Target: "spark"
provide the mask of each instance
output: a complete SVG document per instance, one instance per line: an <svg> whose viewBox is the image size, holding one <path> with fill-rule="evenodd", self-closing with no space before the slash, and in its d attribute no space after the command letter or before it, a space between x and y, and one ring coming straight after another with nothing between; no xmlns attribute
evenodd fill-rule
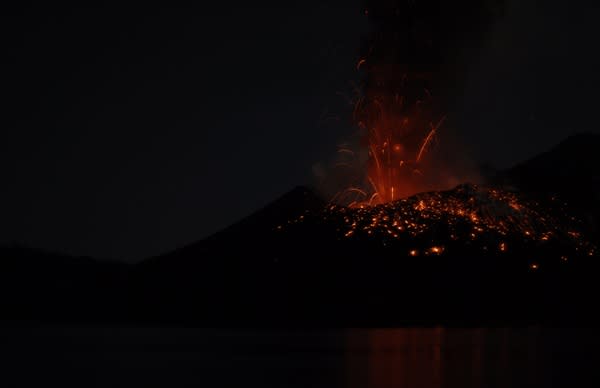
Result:
<svg viewBox="0 0 600 388"><path fill-rule="evenodd" d="M444 116L438 123L435 127L431 123L431 129L428 135L420 148L418 155L416 159L417 163L419 162L427 146L431 141L431 140L437 131L443 123L445 121L446 117Z"/></svg>
<svg viewBox="0 0 600 388"><path fill-rule="evenodd" d="M401 93L404 89L409 90L406 84L409 76L403 72L401 84L394 90L384 94L378 90L372 95L353 85L356 96L352 102L353 109L352 114L353 120L359 128L365 130L364 137L369 159L367 164L365 185L371 184L371 188L364 188L369 194L378 193L377 201L365 202L358 206L372 206L393 201L416 192L424 184L419 176L426 176L428 172L418 166L433 142L436 134L446 120L446 115L440 119L434 118L428 125L424 123L424 118L420 116L423 112L430 113L423 108L433 100L430 90L426 88L422 89L423 96L405 96ZM357 70L361 69L368 59L364 57L359 59L356 65ZM382 87L387 80L381 79L376 84ZM337 93L347 99L346 94ZM414 101L409 104L405 101ZM413 112L416 107L418 112Z"/></svg>
<svg viewBox="0 0 600 388"><path fill-rule="evenodd" d="M366 59L360 59L357 64L356 66L356 70L359 70L362 64L364 64L366 61Z"/></svg>

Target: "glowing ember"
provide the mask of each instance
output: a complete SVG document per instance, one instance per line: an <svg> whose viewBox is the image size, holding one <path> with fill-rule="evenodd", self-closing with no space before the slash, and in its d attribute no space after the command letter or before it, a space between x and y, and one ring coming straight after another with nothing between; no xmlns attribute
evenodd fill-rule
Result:
<svg viewBox="0 0 600 388"><path fill-rule="evenodd" d="M502 252L506 252L506 244L505 242L501 242L499 246L499 250Z"/></svg>
<svg viewBox="0 0 600 388"><path fill-rule="evenodd" d="M569 214L565 204L554 197L544 204L526 198L516 193L491 187L481 187L473 185L462 185L452 190L423 193L380 205L352 207L329 205L320 213L301 217L288 223L290 227L308 219L314 222L335 225L335 229L341 238L389 247L410 247L401 250L406 255L414 257L422 255L437 256L451 254L457 250L470 249L488 254L503 255L533 248L548 255L557 254L556 260L567 261L565 252L576 256L595 255L596 247L586 239L581 231L582 224Z"/></svg>
<svg viewBox="0 0 600 388"><path fill-rule="evenodd" d="M426 180L423 176L426 172L426 157L434 142L437 134L446 117L431 122L431 113L427 106L430 98L428 94L409 103L407 99L398 95L391 97L373 90L368 90L366 96L359 96L354 103L354 120L364 134L364 145L368 148L367 182L369 187L359 192L355 187L347 190L359 194L351 205L367 206L380 204L396 200L426 189ZM366 60L362 59L357 64L358 69Z"/></svg>
<svg viewBox="0 0 600 388"><path fill-rule="evenodd" d="M532 270L536 270L539 269L539 265L535 263L532 263L530 266L530 267Z"/></svg>
<svg viewBox="0 0 600 388"><path fill-rule="evenodd" d="M444 247L439 247L435 246L437 247L431 247L429 250L430 253L433 254L438 255L444 252Z"/></svg>

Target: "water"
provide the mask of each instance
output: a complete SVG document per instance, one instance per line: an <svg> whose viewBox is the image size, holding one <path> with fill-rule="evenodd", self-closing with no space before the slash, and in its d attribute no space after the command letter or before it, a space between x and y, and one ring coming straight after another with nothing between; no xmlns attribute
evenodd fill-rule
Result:
<svg viewBox="0 0 600 388"><path fill-rule="evenodd" d="M15 328L3 327L0 338L4 360L0 366L0 386L115 387L364 387L461 387L600 387L598 344L600 339L596 329L553 329L536 327L463 329L457 328L422 328L343 330L224 330L165 328L89 327L51 327Z"/></svg>

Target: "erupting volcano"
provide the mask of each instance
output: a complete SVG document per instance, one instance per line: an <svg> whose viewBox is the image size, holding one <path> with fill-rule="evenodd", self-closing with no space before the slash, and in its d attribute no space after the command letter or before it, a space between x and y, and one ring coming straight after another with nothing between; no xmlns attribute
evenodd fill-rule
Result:
<svg viewBox="0 0 600 388"><path fill-rule="evenodd" d="M375 27L365 43L355 69L364 76L363 82L355 88L351 121L359 130L363 155L368 154L368 160L362 165L361 178L337 193L324 210L305 214L278 227L279 231L323 222L334 236L354 243L375 245L390 248L396 256L501 256L527 253L532 270L540 268L534 257L554 258L558 262L567 262L569 258L595 255L596 247L586 236L589 229L560 197L549 191L532 194L498 182L487 182L481 185L466 183L449 185L450 176L466 176L454 170L435 154L441 148L439 132L454 130L446 111L453 94L459 91L457 80L465 70L450 62L458 60L461 34L453 31L454 23L465 22L465 31L481 39L485 31L483 20L488 19L495 3L469 2L466 8L460 9L436 0L418 2L402 0L389 1L369 1L365 12ZM352 157L362 153L345 147L339 151Z"/></svg>
<svg viewBox="0 0 600 388"><path fill-rule="evenodd" d="M355 56L344 60L357 79L352 98L347 98L345 136L348 143L328 151L336 160L333 174L315 164L316 188L299 186L246 217L205 238L133 265L46 253L17 246L0 247L0 293L10 296L0 310L0 315L23 322L55 321L56 316L75 322L173 323L191 327L299 325L344 327L464 324L554 322L595 322L600 236L600 138L597 134L574 134L555 147L513 167L477 174L473 167L464 151L478 144L461 144L461 115L472 114L460 102L466 76L502 0L365 0L364 15L372 26ZM208 170L221 176L231 168L252 187L251 164L238 169L240 154L221 166L222 151ZM266 162L272 174L268 180L283 186L289 170L278 170L272 154L256 156L262 172ZM198 218L171 219L164 225L193 227L211 219L202 212ZM242 209L253 198L240 195L237 201L228 201L220 218ZM285 134L264 144L268 145L289 141ZM175 171L187 183L188 169ZM142 221L155 216L144 207ZM240 146L240 137L227 141L227 145ZM168 154L159 153L157 159L162 164ZM221 186L223 192L238 194ZM280 56L279 45L273 51Z"/></svg>

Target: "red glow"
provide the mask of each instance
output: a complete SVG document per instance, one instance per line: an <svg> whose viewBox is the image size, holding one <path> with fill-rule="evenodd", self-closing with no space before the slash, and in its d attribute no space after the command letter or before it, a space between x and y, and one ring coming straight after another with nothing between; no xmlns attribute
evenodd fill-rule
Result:
<svg viewBox="0 0 600 388"><path fill-rule="evenodd" d="M433 164L430 155L435 150L439 132L445 121L445 116L433 114L433 104L431 93L424 86L430 75L407 73L406 69L393 65L373 65L368 63L368 58L360 58L355 68L368 72L369 81L353 102L353 121L362 132L362 144L368 153L368 160L364 169L365 179L361 188L366 194L361 197L353 196L350 202L337 201L347 205L351 203L356 207L377 205L404 198L417 193L434 189L431 184L436 178L432 177L432 172L440 173Z"/></svg>

